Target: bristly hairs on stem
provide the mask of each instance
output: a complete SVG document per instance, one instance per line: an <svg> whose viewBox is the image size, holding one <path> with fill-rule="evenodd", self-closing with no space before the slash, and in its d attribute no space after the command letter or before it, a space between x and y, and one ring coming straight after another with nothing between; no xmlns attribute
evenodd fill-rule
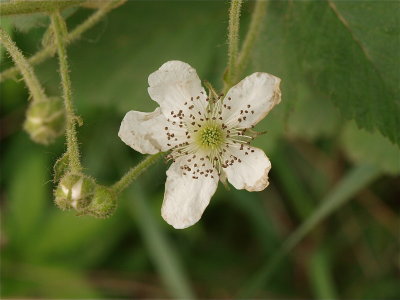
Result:
<svg viewBox="0 0 400 300"><path fill-rule="evenodd" d="M140 175L150 166L152 165L165 155L165 153L161 152L158 153L153 155L148 156L138 164L137 165L133 167L121 177L121 179L112 186L111 185L111 190L117 194L121 193L125 188L126 188Z"/></svg>
<svg viewBox="0 0 400 300"><path fill-rule="evenodd" d="M239 42L239 27L240 15L241 1L232 0L230 10L229 16L228 39L228 64L224 78L224 85L223 92L224 94L235 84L241 76L247 65L256 41L261 31L261 26L266 12L267 0L257 0L255 3L251 18L250 25L245 37L244 42L239 53L238 54Z"/></svg>
<svg viewBox="0 0 400 300"><path fill-rule="evenodd" d="M36 76L32 67L22 53L15 43L7 33L7 32L0 28L0 41L4 46L7 50L9 54L12 58L16 66L21 72L24 80L27 86L33 101L39 101L44 100L47 98L43 89L39 81Z"/></svg>
<svg viewBox="0 0 400 300"><path fill-rule="evenodd" d="M73 6L78 5L84 2L86 0L56 0L58 1L50 0L39 0L34 1L30 0L21 0L17 1L10 1L4 2L6 1L0 3L0 15L2 16L24 14L30 14L42 12L49 12L53 11L57 9L62 9Z"/></svg>
<svg viewBox="0 0 400 300"><path fill-rule="evenodd" d="M67 45L76 40L86 31L92 27L97 23L109 12L113 9L123 4L126 0L114 0L112 1L108 1L101 7L73 30L65 37L65 42ZM49 57L53 56L56 52L57 48L56 44L50 44L39 51L31 57L28 60L31 65L39 64ZM18 67L10 67L2 72L0 75L0 82L6 79L12 78L17 75L19 71Z"/></svg>
<svg viewBox="0 0 400 300"><path fill-rule="evenodd" d="M257 0L254 5L254 6L248 31L246 35L238 57L237 64L237 75L239 78L247 66L253 49L258 36L260 34L264 18L266 14L266 9L268 2L267 0ZM235 78L234 83L239 79Z"/></svg>
<svg viewBox="0 0 400 300"><path fill-rule="evenodd" d="M225 76L225 86L229 86L233 85L233 80L236 76L236 67L239 48L239 35L240 17L240 13L242 2L242 0L231 0L231 3L229 11L228 36L228 64Z"/></svg>
<svg viewBox="0 0 400 300"><path fill-rule="evenodd" d="M64 104L67 116L66 125L67 152L69 156L69 166L71 171L79 173L82 169L80 161L79 147L77 138L76 125L78 119L75 114L72 99L72 95L67 56L65 41L65 36L67 36L67 29L66 24L59 11L58 10L51 13L51 22L53 27L59 60L59 68L63 92Z"/></svg>

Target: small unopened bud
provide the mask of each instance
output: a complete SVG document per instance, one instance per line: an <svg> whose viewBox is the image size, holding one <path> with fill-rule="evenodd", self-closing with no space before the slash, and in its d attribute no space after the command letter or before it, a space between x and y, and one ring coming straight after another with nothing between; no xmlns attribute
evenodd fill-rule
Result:
<svg viewBox="0 0 400 300"><path fill-rule="evenodd" d="M69 158L68 153L64 153L56 162L54 166L54 182L57 183L68 170L69 164Z"/></svg>
<svg viewBox="0 0 400 300"><path fill-rule="evenodd" d="M111 216L115 212L117 203L116 200L116 194L106 187L98 185L95 190L93 197L89 205L82 214L87 214L99 218L107 218Z"/></svg>
<svg viewBox="0 0 400 300"><path fill-rule="evenodd" d="M62 177L55 191L55 202L60 208L64 210L69 209L74 209L78 211L84 210L90 203L94 194L95 189L96 185L95 181L91 178L85 175L81 174L68 173Z"/></svg>
<svg viewBox="0 0 400 300"><path fill-rule="evenodd" d="M30 135L31 139L38 143L47 145L53 142L58 136L62 135L64 131L66 115L62 100L59 98L55 97L53 98L31 102L26 113L26 119L24 123L24 130Z"/></svg>

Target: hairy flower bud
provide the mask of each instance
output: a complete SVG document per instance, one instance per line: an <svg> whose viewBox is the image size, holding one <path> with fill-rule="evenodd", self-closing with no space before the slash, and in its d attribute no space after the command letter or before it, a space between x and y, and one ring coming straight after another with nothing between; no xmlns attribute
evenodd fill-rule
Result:
<svg viewBox="0 0 400 300"><path fill-rule="evenodd" d="M116 208L117 203L116 201L116 197L115 193L108 188L103 186L98 185L95 190L92 198L90 203L83 213L89 215L99 218L106 218L111 216L114 212Z"/></svg>
<svg viewBox="0 0 400 300"><path fill-rule="evenodd" d="M55 202L60 208L64 210L73 208L79 212L85 210L90 203L93 197L96 186L96 184L94 180L86 175L73 173L68 173L62 177L55 191Z"/></svg>
<svg viewBox="0 0 400 300"><path fill-rule="evenodd" d="M56 97L33 102L29 106L26 113L26 119L24 123L24 130L30 135L31 139L38 143L46 145L51 143L59 136L63 134L65 125L65 111L62 100L59 98Z"/></svg>

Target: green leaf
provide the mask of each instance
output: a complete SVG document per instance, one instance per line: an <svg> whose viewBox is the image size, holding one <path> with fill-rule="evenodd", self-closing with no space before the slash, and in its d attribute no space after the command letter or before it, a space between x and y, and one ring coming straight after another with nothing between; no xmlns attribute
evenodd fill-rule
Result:
<svg viewBox="0 0 400 300"><path fill-rule="evenodd" d="M271 3L270 14L275 23L267 25L274 30L284 29L277 44L278 49L283 49L282 54L277 59L286 60L291 64L280 62L282 73L283 84L295 86L294 77L301 81L305 80L314 92L314 96L320 94L331 99L338 108L343 116L348 119L355 119L358 125L368 130L377 129L395 143L400 144L400 110L398 88L400 62L397 58L400 50L400 41L396 36L400 31L400 23L396 13L399 7L399 2L352 1L348 2L342 1L336 6L334 2L324 1L301 1L287 2L278 1ZM268 47L275 47L275 44L269 43ZM270 60L276 58L265 56ZM290 88L294 96L293 88ZM296 98L285 98L291 100Z"/></svg>
<svg viewBox="0 0 400 300"><path fill-rule="evenodd" d="M2 267L4 274L7 274L7 283L11 283L15 280L21 290L20 295L34 295L40 298L59 298L61 294L64 298L98 298L100 295L89 283L82 273L75 270L62 268L62 267L51 265L43 265L25 264L20 262L11 264L7 262ZM2 296L16 296L10 291L2 292ZM25 283L22 286L21 282Z"/></svg>
<svg viewBox="0 0 400 300"><path fill-rule="evenodd" d="M20 149L24 149L29 141L21 139L12 146L7 157L13 161L13 170L8 191L7 221L6 226L10 240L17 243L21 246L28 244L34 240L40 226L46 209L48 196L48 190L50 185L49 181L48 166L48 161L45 157L45 153L36 148L30 149L30 151L22 155ZM26 247L21 247L21 251L26 251Z"/></svg>
<svg viewBox="0 0 400 300"><path fill-rule="evenodd" d="M330 137L336 134L339 128L340 122L340 116L337 110L330 101L327 101L326 97L319 97L312 92L309 86L302 84L297 87L299 100L294 103L292 107L292 111L289 115L287 125L288 134L291 136L307 139L314 139L324 137Z"/></svg>
<svg viewBox="0 0 400 300"><path fill-rule="evenodd" d="M367 163L372 164L386 173L394 175L400 175L400 151L398 147L394 145L387 139L381 136L379 133L375 132L370 133L364 130L358 129L356 125L352 122L347 124L342 137L342 142L346 153L351 160L355 163Z"/></svg>
<svg viewBox="0 0 400 300"><path fill-rule="evenodd" d="M400 50L400 41L399 37L400 31L400 18L399 20L400 4L398 1L342 1L334 0L330 2L330 6L334 11L337 16L358 44L367 59L381 77L387 87L396 93L398 99L400 88L400 84L399 59L398 54Z"/></svg>
<svg viewBox="0 0 400 300"><path fill-rule="evenodd" d="M99 248L103 248L107 244L113 244L120 235L119 229L115 226L118 221L118 217L108 220L101 220L90 217L78 217L72 212L59 211L55 206L52 213L48 216L39 236L36 239L35 244L30 246L30 251L29 255L37 261L43 261L47 262L55 260L56 261L64 260L64 264L74 265L78 265L83 262L88 263L96 260L96 256L89 257L88 253L97 255Z"/></svg>

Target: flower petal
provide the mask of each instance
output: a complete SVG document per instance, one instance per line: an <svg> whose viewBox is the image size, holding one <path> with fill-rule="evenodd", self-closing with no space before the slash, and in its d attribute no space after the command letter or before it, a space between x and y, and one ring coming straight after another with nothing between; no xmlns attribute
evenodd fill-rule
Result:
<svg viewBox="0 0 400 300"><path fill-rule="evenodd" d="M143 154L154 154L162 151L166 151L173 147L178 142L168 140L165 128L168 128L168 132L172 132L171 124L169 123L161 112L160 108L157 108L156 110L150 113L146 113L137 111L130 111L127 113L122 121L118 134L123 142L135 150ZM175 136L179 136L179 129Z"/></svg>
<svg viewBox="0 0 400 300"><path fill-rule="evenodd" d="M159 104L164 115L168 118L176 114L180 111L186 112L192 104L193 102L196 106L205 108L207 103L205 100L207 98L205 90L201 85L201 81L198 76L195 69L188 64L180 61L169 61L161 66L157 71L151 74L148 79L149 86L148 91L151 98Z"/></svg>
<svg viewBox="0 0 400 300"><path fill-rule="evenodd" d="M279 87L280 83L280 79L270 74L266 73L257 72L245 78L229 90L224 100L223 118L227 124L239 124L240 127L245 128L249 128L257 123L264 118L273 107L281 101L281 93Z"/></svg>
<svg viewBox="0 0 400 300"><path fill-rule="evenodd" d="M218 175L214 172L215 175L207 177L203 175L193 176L185 170L181 168L185 163L184 159L179 159L171 165L167 172L167 176L164 199L162 207L162 216L165 220L168 223L177 229L181 229L186 228L194 224L200 219L212 196L216 191L218 184ZM209 168L212 168L211 163L207 162Z"/></svg>
<svg viewBox="0 0 400 300"><path fill-rule="evenodd" d="M237 189L245 189L249 191L260 191L264 189L268 186L268 173L271 167L271 164L268 158L262 150L251 146L245 146L242 151L240 148L232 147L228 150L231 155L237 157L232 164L223 169L229 182Z"/></svg>

